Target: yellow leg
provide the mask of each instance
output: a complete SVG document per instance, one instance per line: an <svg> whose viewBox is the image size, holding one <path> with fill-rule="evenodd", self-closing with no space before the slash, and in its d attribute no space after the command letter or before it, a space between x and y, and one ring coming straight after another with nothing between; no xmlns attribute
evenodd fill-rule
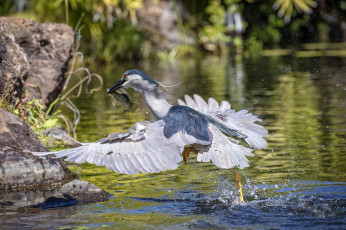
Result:
<svg viewBox="0 0 346 230"><path fill-rule="evenodd" d="M186 165L186 163L187 159L190 153L189 149L186 147L185 147L183 152L182 153L183 159Z"/></svg>
<svg viewBox="0 0 346 230"><path fill-rule="evenodd" d="M185 146L183 151L182 153L183 159L186 165L187 158L189 157L189 156L191 152L196 153L196 154L200 151L191 146Z"/></svg>
<svg viewBox="0 0 346 230"><path fill-rule="evenodd" d="M244 200L243 195L241 183L240 178L236 171L232 168L230 168L230 170L233 174L237 182L239 189L239 191L240 201L246 203Z"/></svg>

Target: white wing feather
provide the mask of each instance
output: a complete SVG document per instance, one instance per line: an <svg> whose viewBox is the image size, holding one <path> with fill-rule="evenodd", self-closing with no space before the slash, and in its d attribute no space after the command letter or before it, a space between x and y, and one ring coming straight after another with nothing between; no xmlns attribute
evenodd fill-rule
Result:
<svg viewBox="0 0 346 230"><path fill-rule="evenodd" d="M212 161L214 165L215 165L221 168L226 168L226 169L235 167L235 166L241 169L250 166L246 156L253 156L252 152L251 154L252 149L244 147L245 146L238 145L236 141L226 136L216 127L212 125L209 125L209 128L213 135L213 137L218 141L213 141L212 143L206 151L198 154L197 160L201 162L207 162Z"/></svg>
<svg viewBox="0 0 346 230"><path fill-rule="evenodd" d="M197 139L183 131L176 132L170 138L166 138L163 132L165 122L162 120L151 122L145 121L137 123L125 133L113 133L97 142L87 143L83 143L82 146L76 148L53 152L33 152L34 155L41 156L53 154L58 158L67 157L65 160L80 163L87 162L106 167L119 173L128 174L137 174L141 172L145 173L176 169L182 158L181 154L185 145L199 144L207 147L197 155L197 160L201 162L211 162L221 168L229 168L236 167L243 168L249 165L246 156L253 156L251 149L238 145L237 141L224 135L218 128L211 124L208 127L213 137L213 141L205 141ZM268 134L267 130L260 125L253 123L262 120L245 110L237 111L231 110L229 102L223 101L220 106L215 99L211 98L206 102L198 95L191 96L185 95L185 102L178 99L178 104L190 107L213 118L217 121L229 127L238 131L246 136L245 140L251 148L258 149L267 147L265 138Z"/></svg>
<svg viewBox="0 0 346 230"><path fill-rule="evenodd" d="M196 143L203 144L210 144L210 142L198 140L184 132L178 132L168 139L164 136L163 131L165 123L161 120L153 122L144 121L136 123L131 129L123 133L113 133L97 142L87 143L83 143L82 146L76 148L53 152L33 152L34 155L41 156L53 154L58 158L67 157L65 161L73 161L77 163L87 162L101 166L104 166L119 173L128 174L137 174L141 172L145 173L176 169L179 163L182 159L181 153L184 146Z"/></svg>

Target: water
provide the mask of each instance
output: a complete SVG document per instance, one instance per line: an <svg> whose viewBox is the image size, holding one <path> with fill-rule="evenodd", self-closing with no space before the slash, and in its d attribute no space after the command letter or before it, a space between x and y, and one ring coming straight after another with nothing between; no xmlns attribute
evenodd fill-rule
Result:
<svg viewBox="0 0 346 230"><path fill-rule="evenodd" d="M133 101L140 105L136 113L123 112L119 104L114 108L112 104L112 98L106 95L105 90L118 80L126 69L139 68L145 71L157 80L167 86L182 82L179 86L167 88L167 99L172 103L185 94L200 94L205 99L211 96L219 100L229 100L235 110L246 109L262 118L263 124L269 131L268 149L255 152L255 157L250 157L250 167L243 170L237 170L241 176L247 204L239 204L237 191L231 171L218 169L210 164L196 163L194 157L190 157L186 165L182 163L177 170L150 174L142 174L131 176L117 174L106 169L89 164L69 165L83 179L93 183L114 195L110 200L102 203L61 208L33 213L6 213L0 220L5 228L28 229L108 229L116 228L127 229L278 229L341 229L346 227L346 153L345 149L346 113L346 60L342 58L262 58L254 60L250 59L240 61L212 58L166 64L158 63L130 63L105 66L91 66L91 70L103 76L104 80L103 89L91 95L83 94L80 98L72 100L80 110L81 118L77 131L79 141L87 142L99 139L111 132L121 132L126 130L137 121L151 119L150 112L144 105L144 101L138 93L129 91ZM63 113L73 119L73 114L61 106ZM94 80L90 87L98 84Z"/></svg>

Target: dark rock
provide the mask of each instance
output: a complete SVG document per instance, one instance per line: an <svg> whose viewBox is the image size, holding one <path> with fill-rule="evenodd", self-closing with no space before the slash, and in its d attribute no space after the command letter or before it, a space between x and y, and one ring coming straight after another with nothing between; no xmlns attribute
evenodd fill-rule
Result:
<svg viewBox="0 0 346 230"><path fill-rule="evenodd" d="M103 190L88 182L77 180L73 180L62 187L50 191L20 192L13 192L0 194L0 212L6 212L19 210L24 211L33 211L37 209L49 209L59 207L63 207L70 206L78 204L84 204L97 202L101 202L107 200L112 195L107 192Z"/></svg>
<svg viewBox="0 0 346 230"><path fill-rule="evenodd" d="M54 192L54 194L47 198L44 202L29 206L31 208L41 208L45 209L49 208L69 206L77 204L84 204L105 201L112 195L107 192L88 182L84 181L77 180L73 180Z"/></svg>
<svg viewBox="0 0 346 230"><path fill-rule="evenodd" d="M14 37L12 33L7 30L0 19L0 98L7 97L9 101L14 104L18 103L21 97L24 82L28 76L29 72L29 62L26 55L24 51L16 42Z"/></svg>
<svg viewBox="0 0 346 230"><path fill-rule="evenodd" d="M49 156L43 157L34 156L31 152L48 151L27 124L18 117L0 108L0 213L9 209L28 208L47 208L99 201L107 199L110 194L87 182L81 181L72 181L77 177L75 173L71 172L62 160L53 158ZM0 97L10 97L10 101L19 98L24 84L35 98L43 98L45 104L49 105L57 97L61 90L64 82L64 76L73 47L73 30L65 25L48 23L40 24L28 19L0 17Z"/></svg>
<svg viewBox="0 0 346 230"><path fill-rule="evenodd" d="M63 194L67 194L77 200L79 204L81 204L93 202L98 202L103 201L108 199L108 198L112 195L107 192L88 182L84 181L76 180L74 180L64 185L59 191L59 192Z"/></svg>
<svg viewBox="0 0 346 230"><path fill-rule="evenodd" d="M30 74L25 84L25 88L28 89L32 97L37 98L42 98L45 105L47 106L55 100L61 91L65 80L64 75L66 71L73 51L74 35L72 28L65 24L47 23L37 23L31 19L18 18L0 17L0 20L5 28L13 34L16 42L25 52L30 64Z"/></svg>
<svg viewBox="0 0 346 230"><path fill-rule="evenodd" d="M0 108L0 175L0 191L18 191L50 189L60 186L76 178L76 175L70 171L62 160L48 157L42 158L32 155L30 151L49 151L41 142L36 135L26 123L22 121L19 117Z"/></svg>
<svg viewBox="0 0 346 230"><path fill-rule="evenodd" d="M37 137L36 135L28 125L17 116L6 111L0 108L0 146L9 146L30 151L49 151L42 143Z"/></svg>
<svg viewBox="0 0 346 230"><path fill-rule="evenodd" d="M0 108L0 211L13 210L21 209L26 210L33 208L40 208L44 209L58 207L94 202L99 202L107 199L110 194L88 182L76 180L76 174L70 171L64 162L60 159L49 157L38 157L33 155L30 151L49 151L43 145L29 126L18 117Z"/></svg>
<svg viewBox="0 0 346 230"><path fill-rule="evenodd" d="M48 157L41 158L33 155L31 152L6 146L0 146L0 168L1 172L0 177L0 193L12 191L45 191L60 187L77 177L76 175L68 169L64 162L59 159Z"/></svg>

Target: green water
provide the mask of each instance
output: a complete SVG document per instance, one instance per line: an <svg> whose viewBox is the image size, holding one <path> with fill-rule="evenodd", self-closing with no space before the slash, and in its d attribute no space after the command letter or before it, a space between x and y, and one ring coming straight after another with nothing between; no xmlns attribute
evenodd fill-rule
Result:
<svg viewBox="0 0 346 230"><path fill-rule="evenodd" d="M254 60L249 59L241 61L211 57L200 60L189 60L173 63L131 63L91 66L91 71L100 74L104 80L103 90L90 95L83 93L81 97L73 100L80 111L81 119L77 129L78 140L84 142L96 141L112 132L124 132L137 121L152 119L149 109L145 107L143 98L137 92L129 91L133 101L139 104L139 108L135 113L123 112L119 105L113 106L111 98L106 95L106 89L119 79L125 70L133 68L142 69L159 82L167 86L182 83L174 87L167 87L167 95L169 102L174 103L185 94L199 94L205 99L212 97L219 101L228 99L235 110L246 109L263 119L262 124L269 130L268 145L267 149L255 152L255 156L250 158L250 167L238 171L241 176L247 203L243 205L236 205L237 194L233 177L228 170L221 170L209 164L196 162L195 156L190 157L187 164L182 163L177 170L151 174L123 175L89 164L69 166L82 177L114 195L108 202L47 211L37 214L27 214L18 221L27 228L40 226L52 229L111 229L115 228L136 229L203 229L299 229L303 228L338 229L345 227L346 219L346 153L345 149L346 113L346 58L262 58ZM64 114L72 119L72 113L61 105ZM97 80L89 86L97 85Z"/></svg>

